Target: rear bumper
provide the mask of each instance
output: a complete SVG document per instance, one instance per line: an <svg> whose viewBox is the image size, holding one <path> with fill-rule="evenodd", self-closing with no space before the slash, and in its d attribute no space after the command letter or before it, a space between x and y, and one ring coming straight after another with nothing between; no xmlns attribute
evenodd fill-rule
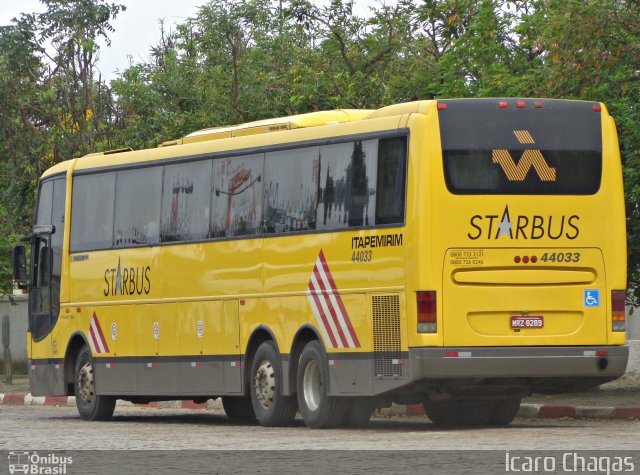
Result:
<svg viewBox="0 0 640 475"><path fill-rule="evenodd" d="M585 378L598 377L614 379L623 375L626 369L629 351L627 346L583 346L579 347L492 347L488 348L476 347L412 348L408 351L411 364L411 380L466 378Z"/></svg>

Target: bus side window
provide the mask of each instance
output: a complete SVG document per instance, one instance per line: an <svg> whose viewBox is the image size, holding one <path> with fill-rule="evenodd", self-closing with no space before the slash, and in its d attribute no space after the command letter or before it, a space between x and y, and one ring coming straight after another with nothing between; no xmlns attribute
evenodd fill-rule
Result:
<svg viewBox="0 0 640 475"><path fill-rule="evenodd" d="M163 189L161 211L160 238L162 242L191 241L198 241L207 239L209 231L211 199L212 160L176 164L164 166Z"/></svg>
<svg viewBox="0 0 640 475"><path fill-rule="evenodd" d="M376 192L375 188L377 169L377 140L358 141L327 145L320 147L320 161L319 172L317 229L322 230L369 226L374 224L376 202L375 198Z"/></svg>
<svg viewBox="0 0 640 475"><path fill-rule="evenodd" d="M262 213L264 157L263 153L227 158L213 159L213 174L211 200L211 222L209 236L215 238L256 235L260 233L263 220Z"/></svg>
<svg viewBox="0 0 640 475"><path fill-rule="evenodd" d="M113 241L114 200L115 193L116 172L109 172L74 177L73 184L72 211L70 244L72 253L90 250L111 248Z"/></svg>
<svg viewBox="0 0 640 475"><path fill-rule="evenodd" d="M160 209L162 186L162 178L163 170L160 166L147 168L118 171L116 175L114 228L114 247L127 247L158 244L160 237Z"/></svg>
<svg viewBox="0 0 640 475"><path fill-rule="evenodd" d="M400 224L404 222L406 175L407 137L396 137L379 140L376 204L376 224Z"/></svg>
<svg viewBox="0 0 640 475"><path fill-rule="evenodd" d="M264 196L266 210L264 232L271 234L304 231L316 229L317 198L319 186L319 147L307 147L266 153L265 162L265 173Z"/></svg>

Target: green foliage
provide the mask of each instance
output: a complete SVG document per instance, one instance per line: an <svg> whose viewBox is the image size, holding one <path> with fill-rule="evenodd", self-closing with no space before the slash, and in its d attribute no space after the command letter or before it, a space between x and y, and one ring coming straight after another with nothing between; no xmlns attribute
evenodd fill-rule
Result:
<svg viewBox="0 0 640 475"><path fill-rule="evenodd" d="M334 0L324 7L305 0L204 0L198 14L168 31L160 22L160 42L150 47L150 60L131 65L109 86L96 77L97 39L109 41L111 22L125 7L102 0L41 0L47 8L45 14L24 16L0 30L0 198L0 281L6 291L6 255L15 237L28 231L37 178L49 165L93 151L128 146L136 148L150 147L201 128L333 108L374 108L393 103L428 98L484 96L557 97L604 101L617 121L625 176L628 223L630 285L637 289L640 282L640 128L640 80L633 73L640 69L640 7L637 1L602 0L403 0L373 7L365 17L355 14L352 0ZM48 57L41 44L50 40L55 53Z"/></svg>
<svg viewBox="0 0 640 475"><path fill-rule="evenodd" d="M43 14L24 14L10 25L0 26L0 116L0 294L11 289L11 248L19 236L28 234L32 219L38 177L48 168L60 161L87 153L101 147L101 137L109 123L108 106L112 98L106 96L104 86L94 78L97 47L95 40L101 37L108 40L107 34L113 30L109 23L124 7L99 0L42 0L47 9ZM51 57L43 45L48 40L56 53Z"/></svg>

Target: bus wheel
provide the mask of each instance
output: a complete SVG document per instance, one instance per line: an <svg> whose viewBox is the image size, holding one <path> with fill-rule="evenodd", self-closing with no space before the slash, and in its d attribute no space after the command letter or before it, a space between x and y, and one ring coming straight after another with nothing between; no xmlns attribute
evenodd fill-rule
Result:
<svg viewBox="0 0 640 475"><path fill-rule="evenodd" d="M428 401L423 403L423 406L426 414L433 423L440 425L479 426L488 425L494 408L494 404L474 401Z"/></svg>
<svg viewBox="0 0 640 475"><path fill-rule="evenodd" d="M323 349L319 341L311 341L304 348L300 357L297 373L297 396L299 410L306 425L311 428L329 428L338 426L344 421L349 404L346 398L332 397L327 395L327 387L328 377Z"/></svg>
<svg viewBox="0 0 640 475"><path fill-rule="evenodd" d="M267 341L259 345L252 362L250 389L252 406L256 417L259 423L264 426L279 426L290 425L294 420L297 409L294 397L282 395L282 370L278 353L273 341Z"/></svg>
<svg viewBox="0 0 640 475"><path fill-rule="evenodd" d="M495 402L489 421L489 424L495 426L505 426L511 423L516 417L520 407L521 399L519 398L514 398L510 399Z"/></svg>
<svg viewBox="0 0 640 475"><path fill-rule="evenodd" d="M358 428L363 428L368 426L372 414L375 408L368 398L355 398L347 398L348 406L343 423L343 427Z"/></svg>
<svg viewBox="0 0 640 475"><path fill-rule="evenodd" d="M228 419L234 422L243 422L247 423L256 421L256 417L250 396L244 396L240 397L232 396L222 397L222 404Z"/></svg>
<svg viewBox="0 0 640 475"><path fill-rule="evenodd" d="M455 408L451 401L425 401L423 404L424 410L427 416L434 424L443 425L454 425L456 418Z"/></svg>
<svg viewBox="0 0 640 475"><path fill-rule="evenodd" d="M102 396L95 394L95 374L90 349L85 345L81 350L76 361L74 382L75 388L75 398L78 411L82 419L93 421L105 421L110 419L114 412L116 402L116 398L111 396Z"/></svg>

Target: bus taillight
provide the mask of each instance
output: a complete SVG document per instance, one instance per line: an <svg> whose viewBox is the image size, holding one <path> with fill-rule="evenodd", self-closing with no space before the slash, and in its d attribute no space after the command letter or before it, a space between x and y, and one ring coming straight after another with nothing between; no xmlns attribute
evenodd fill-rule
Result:
<svg viewBox="0 0 640 475"><path fill-rule="evenodd" d="M419 291L417 294L417 333L437 333L437 318L436 291Z"/></svg>
<svg viewBox="0 0 640 475"><path fill-rule="evenodd" d="M613 290L611 294L612 316L612 330L615 332L622 332L626 330L626 311L625 307L626 297L626 291L622 290Z"/></svg>

